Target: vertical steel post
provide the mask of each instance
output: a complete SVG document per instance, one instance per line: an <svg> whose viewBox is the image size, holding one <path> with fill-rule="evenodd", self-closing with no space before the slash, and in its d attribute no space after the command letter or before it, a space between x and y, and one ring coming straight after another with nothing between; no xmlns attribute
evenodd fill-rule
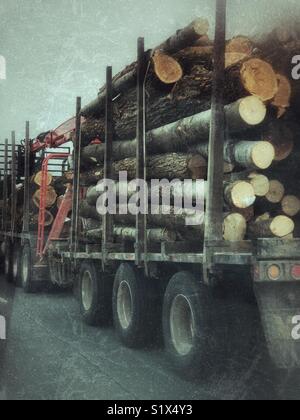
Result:
<svg viewBox="0 0 300 420"><path fill-rule="evenodd" d="M1 223L1 230L3 233L4 229L4 222L3 213L3 209L2 207ZM1 200L4 205L3 189L3 182L2 185L2 189ZM2 172L0 169L0 182L2 182Z"/></svg>
<svg viewBox="0 0 300 420"><path fill-rule="evenodd" d="M146 129L145 124L145 81L147 61L146 60L144 38L139 38L137 47L138 53L137 80L137 149L136 178L139 180L146 180L146 137L145 133ZM139 213L136 219L136 241L135 245L136 265L140 267L146 262L147 248L147 235L146 231L147 227L147 216L143 214ZM145 207L148 203L148 196L145 191L143 199L143 203L139 203ZM144 260L143 262L142 255L144 253Z"/></svg>
<svg viewBox="0 0 300 420"><path fill-rule="evenodd" d="M4 162L4 175L3 192L3 196L4 200L3 205L3 216L4 230L5 234L7 233L7 229L8 223L7 224L8 208L8 139L5 140Z"/></svg>
<svg viewBox="0 0 300 420"><path fill-rule="evenodd" d="M12 150L11 171L11 227L12 239L15 229L16 205L16 135L14 130L11 134L11 141L12 139L11 146Z"/></svg>
<svg viewBox="0 0 300 420"><path fill-rule="evenodd" d="M23 233L28 234L29 232L29 213L30 209L29 204L30 196L29 198L30 178L30 156L31 152L30 131L30 124L27 120L26 124L25 133L25 151L24 174L24 194L23 229Z"/></svg>
<svg viewBox="0 0 300 420"><path fill-rule="evenodd" d="M104 179L111 180L113 175L112 167L113 161L113 96L112 73L112 67L108 66L106 72L106 107L105 140L104 167ZM102 239L103 269L106 264L108 249L114 242L113 231L113 214L106 213L103 218L102 226L102 230L103 234Z"/></svg>
<svg viewBox="0 0 300 420"><path fill-rule="evenodd" d="M211 122L209 146L208 169L208 192L206 204L205 239L205 252L208 271L210 268L210 259L214 241L222 241L223 205L223 184L224 180L223 167L223 154L225 135L224 91L225 73L225 57L226 35L226 0L216 0L216 21L214 51L214 65L213 84L211 112Z"/></svg>
<svg viewBox="0 0 300 420"><path fill-rule="evenodd" d="M72 211L71 236L71 241L70 245L71 249L71 252L76 253L78 249L79 222L79 206L80 184L80 178L81 156L81 97L77 97L76 104L76 118L75 141L73 154L74 164L74 171L73 188Z"/></svg>

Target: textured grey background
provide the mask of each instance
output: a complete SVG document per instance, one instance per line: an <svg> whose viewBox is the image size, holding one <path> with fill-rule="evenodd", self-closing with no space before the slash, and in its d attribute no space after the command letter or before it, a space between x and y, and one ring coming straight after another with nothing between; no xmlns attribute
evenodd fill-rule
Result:
<svg viewBox="0 0 300 420"><path fill-rule="evenodd" d="M7 81L0 80L0 140L9 135L11 130L15 128L20 138L24 132L24 120L29 119L32 125L32 135L55 127L74 114L76 96L81 95L85 104L96 95L99 86L103 84L106 65L113 65L115 73L134 59L136 52L136 37L145 35L147 47L152 47L164 40L176 30L185 25L197 16L207 16L213 27L214 15L214 0L46 0L0 0L0 54L7 59ZM268 29L281 19L300 14L300 0L228 0L228 35L244 33L250 35Z"/></svg>

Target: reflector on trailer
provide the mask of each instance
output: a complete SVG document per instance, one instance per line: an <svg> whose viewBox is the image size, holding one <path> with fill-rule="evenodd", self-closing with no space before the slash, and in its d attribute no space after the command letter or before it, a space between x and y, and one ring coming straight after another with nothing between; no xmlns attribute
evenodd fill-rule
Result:
<svg viewBox="0 0 300 420"><path fill-rule="evenodd" d="M281 276L281 268L277 265L271 265L268 269L268 276L270 280L279 280Z"/></svg>
<svg viewBox="0 0 300 420"><path fill-rule="evenodd" d="M300 280L300 265L294 265L291 270L291 274L293 278L293 279L298 280Z"/></svg>

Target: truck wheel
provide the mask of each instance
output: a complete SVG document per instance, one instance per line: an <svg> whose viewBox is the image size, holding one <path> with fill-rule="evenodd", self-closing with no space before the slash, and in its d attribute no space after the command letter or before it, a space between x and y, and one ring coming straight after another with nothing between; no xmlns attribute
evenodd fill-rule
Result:
<svg viewBox="0 0 300 420"><path fill-rule="evenodd" d="M21 248L19 244L15 244L13 249L12 268L12 276L14 284L18 287L21 287L22 283L21 282L20 274L21 268Z"/></svg>
<svg viewBox="0 0 300 420"><path fill-rule="evenodd" d="M5 245L4 267L4 273L5 279L8 283L12 283L13 281L13 246L11 242L9 241L7 241Z"/></svg>
<svg viewBox="0 0 300 420"><path fill-rule="evenodd" d="M139 272L135 267L125 263L120 266L116 274L113 292L113 312L114 324L118 334L123 344L131 348L138 348L148 343L153 340L155 330L158 325L157 316L159 313L158 307L153 310L154 299L157 298L151 279L145 277L143 273Z"/></svg>
<svg viewBox="0 0 300 420"><path fill-rule="evenodd" d="M111 319L111 304L112 282L108 275L102 272L102 270L99 265L93 262L86 262L82 264L79 275L79 288L80 292L79 295L81 311L82 316L85 323L92 326L107 324Z"/></svg>
<svg viewBox="0 0 300 420"><path fill-rule="evenodd" d="M215 349L214 342L214 337L215 327L210 316L213 309L212 302L211 291L189 272L179 272L172 277L167 288L164 299L163 312L163 330L165 345L169 360L171 361L174 368L185 377L196 377L200 371L202 376L212 365L212 355Z"/></svg>
<svg viewBox="0 0 300 420"><path fill-rule="evenodd" d="M35 289L34 286L32 279L32 264L31 249L29 244L28 243L23 246L21 256L21 261L20 265L21 271L20 276L21 274L21 282L23 289L25 293L33 293Z"/></svg>

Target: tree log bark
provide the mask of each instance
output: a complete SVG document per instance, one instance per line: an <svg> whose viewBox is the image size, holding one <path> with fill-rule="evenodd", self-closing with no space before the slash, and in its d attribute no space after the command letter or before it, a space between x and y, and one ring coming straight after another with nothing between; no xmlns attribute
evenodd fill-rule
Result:
<svg viewBox="0 0 300 420"><path fill-rule="evenodd" d="M211 110L194 115L148 132L146 135L146 140L148 153L152 152L157 154L175 152L185 152L190 147L201 142L208 142L210 130ZM266 107L259 98L251 96L242 99L225 107L225 111L227 127L228 132L232 134L242 132L259 125L265 120L266 114ZM83 160L86 165L90 163L94 164L103 162L104 150L104 145L88 146L83 149ZM114 145L114 150L115 156L120 156L129 154L135 156L136 152L136 140L126 141L123 146L119 142Z"/></svg>
<svg viewBox="0 0 300 420"><path fill-rule="evenodd" d="M207 172L207 162L202 156L194 154L170 153L170 154L150 156L147 160L147 179L167 179L169 180L178 179L182 180L187 179L205 179ZM123 171L127 172L128 178L129 180L136 179L136 158L127 158L113 163L113 176L116 180L119 176L119 172ZM104 166L98 166L93 173L94 177L99 181L104 177ZM87 179L83 174L83 178ZM93 177L90 178L92 181Z"/></svg>
<svg viewBox="0 0 300 420"><path fill-rule="evenodd" d="M177 236L175 232L165 229L161 228L155 229L147 229L147 239L149 243L174 242L175 242ZM136 239L136 229L132 227L115 226L113 230L114 237L121 239L125 241L130 241L134 242ZM84 236L88 239L100 243L102 236L102 229L95 229L84 232Z"/></svg>
<svg viewBox="0 0 300 420"><path fill-rule="evenodd" d="M198 232L203 232L204 228L204 214L199 214L194 210L183 210L180 214L176 214L174 207L164 206L160 206L159 210L159 214L152 214L151 212L147 216L148 223L150 227L161 227L173 230L186 230L187 228L187 220L192 220L196 224L188 226L188 229ZM114 222L115 224L123 226L135 226L136 220L136 216L128 212L127 208L118 208L117 214L113 216ZM89 205L87 201L85 200L80 203L80 216L85 219L92 219L102 221L102 216L97 211L96 207ZM119 213L126 213L127 214L121 214Z"/></svg>

